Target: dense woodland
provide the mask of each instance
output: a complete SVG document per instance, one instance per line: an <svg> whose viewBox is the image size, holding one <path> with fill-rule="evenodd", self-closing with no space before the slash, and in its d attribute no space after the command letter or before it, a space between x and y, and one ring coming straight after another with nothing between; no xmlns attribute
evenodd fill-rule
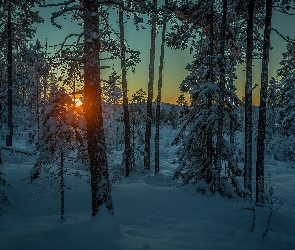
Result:
<svg viewBox="0 0 295 250"><path fill-rule="evenodd" d="M157 1L125 0L84 0L50 1L34 0L28 1L0 0L1 19L0 54L0 114L2 150L14 151L26 155L34 161L30 174L31 182L35 182L48 164L58 164L55 181L60 183L58 191L61 195L61 217L64 218L65 166L66 159L73 157L82 161L89 172L92 198L92 216L96 215L101 206L105 206L110 212L114 213L108 164L109 156L113 150L122 150L122 162L111 176L114 181L141 173L158 174L161 170L160 152L165 150L159 139L163 127L178 131L172 145L179 145L175 160L176 168L172 179L184 185L194 185L200 193L243 198L250 197L257 206L265 206L269 194L265 186L264 157L269 156L281 161L295 161L294 116L294 83L295 39L281 35L287 46L275 78L269 79L269 54L271 47L270 32L281 32L272 28L272 14L274 10L290 15L294 12L294 1L288 0L233 0L180 1L174 0ZM134 33L145 23L150 27L150 50L148 90L139 89L128 100L128 87L127 70L136 71L136 65L140 60L140 53L129 47L125 35L125 22L128 18L134 20ZM169 71L164 64L166 46L178 50L188 49L194 58L186 67L189 73L180 84L181 93L175 106L161 103L163 70ZM54 53L50 52L47 44L40 44L39 39L32 43L35 32L34 24L43 22L42 18L36 10L36 5L43 8L60 7L58 11L52 13L51 24L65 30L58 17L68 16L84 29L81 34L72 34L64 38L64 42L53 46ZM260 107L252 106L252 82L253 58L260 58L262 66L260 89ZM234 84L236 68L245 64L246 76L244 98L238 98ZM2 188L10 183L0 171L0 194L1 208L9 199ZM33 152L17 149L12 143L25 135L28 145L33 146ZM112 71L106 80L101 77L102 71L111 69L114 60L120 63L120 72ZM161 48L159 56L155 52L157 31L161 36ZM155 80L155 57L160 57L159 78ZM110 18L116 18L119 24L119 30L115 30L109 23ZM83 106L75 106L76 95L82 98ZM243 141L237 141L237 134L243 134ZM76 40L70 46L67 42L68 38ZM191 100L185 100L184 93L188 93ZM153 93L153 86L157 85L157 93ZM64 73L59 78L57 71Z"/></svg>

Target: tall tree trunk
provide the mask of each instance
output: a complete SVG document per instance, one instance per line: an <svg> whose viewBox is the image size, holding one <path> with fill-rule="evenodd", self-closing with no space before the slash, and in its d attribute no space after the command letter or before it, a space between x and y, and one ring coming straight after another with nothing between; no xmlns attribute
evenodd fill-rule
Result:
<svg viewBox="0 0 295 250"><path fill-rule="evenodd" d="M250 0L247 7L248 11L247 24L247 38L246 61L246 73L245 96L245 146L244 167L244 188L249 191L250 195L252 195L252 73L253 51L253 25L254 5L254 1Z"/></svg>
<svg viewBox="0 0 295 250"><path fill-rule="evenodd" d="M209 49L209 80L212 84L214 82L213 67L214 46L213 39L214 41L213 35L214 37L214 0L210 2L210 31L209 38L210 42ZM212 153L213 153L212 142L212 128L208 128L206 132L206 153L207 159L206 163L207 175L207 183L211 183L212 181L212 173L213 175L212 168L212 163L213 158ZM210 110L212 105L212 96L210 92L207 97L208 99L207 109Z"/></svg>
<svg viewBox="0 0 295 250"><path fill-rule="evenodd" d="M88 151L90 163L92 202L92 216L96 215L100 206L105 205L108 210L113 214L113 206L111 194L111 188L109 180L108 165L104 130L103 123L101 90L100 67L100 53L99 22L98 5L97 1L85 0L83 1L84 7L84 87L84 109L87 128Z"/></svg>
<svg viewBox="0 0 295 250"><path fill-rule="evenodd" d="M13 128L13 111L12 94L12 90L13 80L12 75L13 71L12 64L13 64L12 59L12 17L11 9L12 7L11 5L11 1L9 1L8 4L8 11L7 32L8 44L7 53L7 58L8 68L7 66L8 74L8 82L7 80L8 86L7 98L8 104L8 133L6 137L6 146L12 146Z"/></svg>
<svg viewBox="0 0 295 250"><path fill-rule="evenodd" d="M65 187L64 180L64 154L65 153L61 152L60 167L60 186L61 202L61 206L60 210L61 214L61 219L64 219L64 200L65 196L64 187Z"/></svg>
<svg viewBox="0 0 295 250"><path fill-rule="evenodd" d="M124 133L125 145L125 162L126 176L129 176L131 171L131 155L130 134L129 114L128 99L127 78L127 69L125 63L125 44L124 23L124 13L122 9L120 9L119 12L119 18L120 36L121 58L122 81L123 99L124 124L124 129L125 135Z"/></svg>
<svg viewBox="0 0 295 250"><path fill-rule="evenodd" d="M160 114L161 108L160 110L161 96L162 84L163 76L164 56L165 41L166 27L167 22L164 20L162 32L161 50L160 59L159 71L158 88L157 102L156 111L156 123L155 142L155 174L159 172L160 170L160 151L159 147L160 127Z"/></svg>
<svg viewBox="0 0 295 250"><path fill-rule="evenodd" d="M223 0L223 8L222 23L221 34L220 55L221 56L220 63L220 69L221 79L219 85L219 97L218 118L218 129L217 133L216 154L216 167L217 171L216 176L217 180L216 181L216 190L220 190L220 179L221 165L221 161L222 155L221 157L222 145L223 134L224 114L224 110L225 88L225 80L226 82L225 75L225 36L226 32L227 10L227 0Z"/></svg>
<svg viewBox="0 0 295 250"><path fill-rule="evenodd" d="M150 52L149 73L148 91L147 104L147 119L146 123L145 140L144 161L144 167L149 170L150 168L150 144L151 136L152 114L152 104L153 94L154 72L155 51L156 29L156 25L157 5L157 0L153 0L153 6L151 34L151 45Z"/></svg>
<svg viewBox="0 0 295 250"><path fill-rule="evenodd" d="M261 87L260 90L260 99L259 114L258 125L257 148L256 174L256 204L264 204L264 159L265 147L266 125L266 106L267 98L268 76L268 71L270 44L271 23L272 15L272 4L273 0L266 0L266 11L264 33L263 51L262 62Z"/></svg>

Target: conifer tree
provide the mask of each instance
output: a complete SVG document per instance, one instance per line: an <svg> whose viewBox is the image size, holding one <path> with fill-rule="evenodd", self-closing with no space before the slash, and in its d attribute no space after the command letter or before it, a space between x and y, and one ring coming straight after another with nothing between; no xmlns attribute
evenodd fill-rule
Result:
<svg viewBox="0 0 295 250"><path fill-rule="evenodd" d="M252 75L253 53L253 46L254 12L254 0L249 0L247 3L247 37L246 60L246 73L245 96L245 142L244 177L244 188L248 191L250 196L252 195Z"/></svg>
<svg viewBox="0 0 295 250"><path fill-rule="evenodd" d="M262 68L261 78L260 99L259 114L258 125L257 148L256 173L256 204L264 204L264 163L265 147L266 125L266 113L267 95L268 79L269 65L268 67L269 62L270 40L271 27L272 13L272 8L273 0L266 0L266 12L265 16L264 39L263 45Z"/></svg>
<svg viewBox="0 0 295 250"><path fill-rule="evenodd" d="M38 22L42 22L42 19L38 16L38 12L32 9L35 5L40 3L42 1L36 0L28 1L17 1L5 0L0 2L0 10L6 21L3 26L6 29L2 31L1 38L5 40L6 48L6 58L7 66L6 64L7 73L6 77L7 91L7 121L8 133L6 137L6 143L8 146L12 146L13 126L13 64L13 53L30 39L31 39L34 33L34 29L32 27L33 23Z"/></svg>
<svg viewBox="0 0 295 250"><path fill-rule="evenodd" d="M85 123L82 116L79 116L75 109L74 103L69 95L65 91L63 88L59 89L55 86L52 86L49 99L42 111L43 115L43 121L40 127L40 131L38 137L39 139L36 144L39 155L36 163L31 172L31 180L38 178L44 165L50 163L54 163L59 159L58 175L60 180L59 190L61 195L61 218L64 219L64 207L65 185L65 179L64 175L65 171L65 157L72 151L83 143L83 134L85 130Z"/></svg>
<svg viewBox="0 0 295 250"><path fill-rule="evenodd" d="M277 125L280 132L279 136L285 141L287 142L287 148L284 148L286 156L280 160L294 160L294 142L293 137L295 129L294 118L295 120L294 111L295 104L294 99L295 73L294 69L295 61L295 45L294 41L289 41L287 44L287 51L283 53L283 59L279 64L283 66L277 71L279 79L275 86L277 94L276 103L277 110L278 114L278 121Z"/></svg>
<svg viewBox="0 0 295 250"><path fill-rule="evenodd" d="M224 109L225 87L226 82L225 69L225 52L226 26L227 18L228 4L227 0L223 0L222 11L221 35L220 50L220 61L221 59L220 68L220 76L221 74L219 86L220 94L219 93L218 120L217 136L216 147L216 158L215 156L216 161L215 165L217 170L216 183L216 189L219 190L220 186L220 173L222 168L221 163L222 155L221 157L222 147L223 128L224 126Z"/></svg>
<svg viewBox="0 0 295 250"><path fill-rule="evenodd" d="M160 122L161 106L160 108L161 103L162 87L163 77L164 57L165 47L165 43L166 39L165 38L166 34L167 18L167 12L166 14L164 10L163 17L163 22L161 42L160 63L159 68L158 89L157 97L156 102L156 119L155 124L156 122L155 142L155 174L159 172L160 170L160 150L159 146L160 132ZM166 0L165 5L169 2Z"/></svg>
<svg viewBox="0 0 295 250"><path fill-rule="evenodd" d="M84 71L84 100L83 105L87 127L87 134L89 161L91 176L92 208L92 215L95 216L101 206L105 206L111 213L114 213L113 204L111 194L111 188L109 178L104 126L102 105L101 76L101 69L110 68L107 66L102 66L100 54L106 50L113 53L111 58L116 58L116 54L120 56L120 46L112 42L109 26L105 26L105 33L102 28L102 24L108 24L107 12L99 11L106 5L114 5L122 8L127 11L134 12L138 12L145 1L118 1L114 0L108 1L99 1L85 0L77 4L76 0L44 5L42 7L55 6L62 6L60 10L52 14L51 22L57 27L62 28L62 26L56 22L56 18L62 15L65 15L70 12L81 13L81 15L75 15L75 19L82 21L84 42L83 43L83 56L82 60ZM65 38L74 37L78 37L78 42L82 34L71 34ZM100 45L104 41L103 46Z"/></svg>
<svg viewBox="0 0 295 250"><path fill-rule="evenodd" d="M151 30L151 40L149 68L148 94L147 103L147 114L145 138L144 164L144 167L149 170L150 168L150 154L151 156L150 149L151 132L152 120L152 106L153 92L154 76L154 72L155 50L156 34L157 30L156 24L157 12L157 0L153 0L152 3L152 9Z"/></svg>
<svg viewBox="0 0 295 250"><path fill-rule="evenodd" d="M181 90L185 92L189 92L191 97L191 106L187 114L179 135L181 136L186 130L186 135L183 139L183 148L180 155L181 163L174 174L174 178L181 177L184 185L191 183L195 184L200 191L205 192L213 192L217 191L224 195L233 196L235 192L240 196L241 190L239 184L236 180L236 176L241 174L235 161L236 154L232 150L234 146L223 137L222 138L222 151L220 152L222 161L228 161L230 168L230 176L220 178L220 164L217 168L216 160L217 154L216 145L213 138L216 138L218 131L218 104L222 102L218 99L222 97L224 108L224 118L230 120L238 124L235 105L239 105L239 101L235 93L235 88L233 84L235 65L237 61L238 54L234 48L233 43L228 42L224 48L227 53L227 57L223 57L219 49L222 44L223 39L215 36L213 40L213 34L220 33L220 27L226 22L220 18L218 5L215 6L211 0L205 3L199 2L193 6L191 4L182 6L181 11L178 15L183 23L183 28L174 28L175 30L180 31L177 35L173 35L169 42L178 46L183 46L183 37L188 37L187 33L193 30L197 30L199 37L191 35L194 39L191 50L195 52L194 59L187 67L191 74L185 78L181 85ZM223 87L217 83L224 82L224 97L219 89ZM226 25L227 36L232 36L236 34L228 32L231 30ZM232 190L228 189L227 181L231 184ZM178 35L179 39L175 40Z"/></svg>
<svg viewBox="0 0 295 250"><path fill-rule="evenodd" d="M126 54L125 41L124 20L124 14L123 9L119 9L119 18L120 36L121 58L122 81L123 101L124 123L124 134L125 150L124 154L125 160L125 164L126 176L129 176L131 171L131 150L130 133L129 114L127 86L127 75Z"/></svg>
<svg viewBox="0 0 295 250"><path fill-rule="evenodd" d="M144 126L146 123L146 105L147 95L145 91L141 88L132 95L131 103L130 107L130 111L131 133L131 145L132 167L135 172L139 167L139 164L137 164L137 160L140 160L137 158L141 158L144 153L144 135L142 131L144 130Z"/></svg>

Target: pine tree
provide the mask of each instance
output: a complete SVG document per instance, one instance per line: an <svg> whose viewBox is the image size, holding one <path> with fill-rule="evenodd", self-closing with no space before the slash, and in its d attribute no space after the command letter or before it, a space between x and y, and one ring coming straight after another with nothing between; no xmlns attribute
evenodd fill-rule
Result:
<svg viewBox="0 0 295 250"><path fill-rule="evenodd" d="M266 126L266 109L267 99L268 77L269 62L270 40L271 26L272 12L272 8L273 0L266 0L266 13L265 18L264 37L263 48L262 67L261 80L260 99L259 114L258 125L257 148L256 174L256 204L264 204L264 162L265 148Z"/></svg>
<svg viewBox="0 0 295 250"><path fill-rule="evenodd" d="M279 136L286 144L284 150L286 155L280 158L280 160L295 160L294 151L294 133L295 129L294 118L294 110L295 106L294 97L295 75L294 67L295 63L295 45L294 41L289 41L287 44L287 51L283 55L283 59L279 64L283 66L277 71L279 77L278 82L276 85L277 92L277 103L276 103L278 114L278 123L277 125L280 132Z"/></svg>
<svg viewBox="0 0 295 250"><path fill-rule="evenodd" d="M189 111L188 103L187 102L183 93L178 97L178 100L176 101L177 105L181 108L177 111L179 112L177 119L178 120L175 126L172 127L175 128L176 128L178 124L179 125L183 124L185 117Z"/></svg>
<svg viewBox="0 0 295 250"><path fill-rule="evenodd" d="M220 173L222 168L221 161L222 143L224 119L224 109L225 87L226 82L225 69L225 45L226 33L227 11L228 6L227 0L223 0L222 3L223 3L222 10L223 14L222 15L221 34L220 51L220 61L221 59L220 67L220 71L221 77L219 85L220 95L219 93L218 120L217 136L216 147L216 158L215 156L216 161L215 165L217 169L216 188L218 191L220 188Z"/></svg>
<svg viewBox="0 0 295 250"><path fill-rule="evenodd" d="M13 127L12 112L13 112L12 107L12 88L13 84L12 71L13 71L12 66L12 19L12 10L11 1L8 1L7 12L7 39L8 37L7 46L7 78L8 90L7 94L8 112L8 116L7 123L9 132L6 137L6 145L8 146L12 146Z"/></svg>
<svg viewBox="0 0 295 250"><path fill-rule="evenodd" d="M35 5L41 2L37 0L33 0L28 2L20 1L13 1L7 0L0 3L1 12L7 20L3 27L7 27L6 28L2 37L7 41L6 44L7 77L6 81L7 85L7 121L8 133L6 139L6 145L10 146L12 145L13 129L13 70L13 52L18 48L25 44L28 39L32 38L34 31L32 27L34 22L40 22L43 20L38 16L38 12L32 9Z"/></svg>
<svg viewBox="0 0 295 250"><path fill-rule="evenodd" d="M140 160L137 158L141 158L144 153L144 135L142 131L144 130L144 126L146 123L146 105L147 95L145 91L141 88L132 95L132 98L130 108L131 136L131 145L132 167L135 172L139 167L137 160Z"/></svg>
<svg viewBox="0 0 295 250"><path fill-rule="evenodd" d="M111 189L109 179L108 166L106 150L105 137L103 123L102 109L101 90L100 67L100 56L99 23L98 2L88 0L83 1L84 11L84 91L84 109L87 126L87 131L88 151L90 163L92 198L92 216L96 215L100 206L105 205L108 210L113 214L113 204L111 196Z"/></svg>
<svg viewBox="0 0 295 250"><path fill-rule="evenodd" d="M250 196L252 195L252 74L253 52L253 43L254 9L254 0L249 0L247 3L247 37L246 60L246 73L245 96L245 139L244 174L244 188L248 191Z"/></svg>
<svg viewBox="0 0 295 250"><path fill-rule="evenodd" d="M54 6L60 6L63 8L52 14L52 23L59 28L63 27L56 22L56 18L70 12L78 12L83 15L75 15L75 19L82 20L84 40L83 47L83 57L82 59L84 71L84 100L83 105L87 127L87 134L89 161L91 175L92 209L92 215L95 216L101 206L105 206L111 213L114 213L108 169L108 162L107 157L102 105L102 94L101 87L102 83L101 74L101 69L110 68L107 66L101 66L100 54L103 52L112 52L111 58L115 58L120 56L120 44L115 43L111 35L107 15L108 11L100 11L106 5L114 5L122 8L127 11L137 12L141 10L141 6L144 6L144 1L99 1L85 0L78 4L74 1L60 2L57 4L51 4L43 5L43 7ZM72 34L66 37L66 39L73 36L78 37L78 41L80 41L81 34ZM105 24L104 28L102 24ZM101 46L103 40L103 46Z"/></svg>
<svg viewBox="0 0 295 250"><path fill-rule="evenodd" d="M233 121L236 125L238 122L235 106L241 104L235 93L235 88L233 84L235 66L237 54L235 50L231 50L232 43L227 43L224 49L228 54L225 58L221 49L223 39L212 35L219 32L225 21L219 18L218 9L213 2L209 1L206 3L184 6L180 15L184 28L190 30L187 26L192 22L195 29L200 28L198 32L199 38L194 39L191 51L195 51L194 60L187 67L190 73L181 84L181 90L185 92L189 92L191 97L191 105L186 116L182 127L178 136L187 135L183 137L182 149L180 153L180 165L175 172L174 178L182 178L183 184L194 183L197 187L197 189L203 192L213 192L217 191L223 195L233 196L236 193L241 195L241 190L235 176L242 174L237 166L236 161L237 154L233 149L232 141L228 142L225 138L219 139L222 143L222 151L219 152L220 156L216 155L217 150L215 140L218 133L218 112L221 99L224 110L224 119ZM216 160L217 156L228 163L230 175L221 177L220 174L220 164L217 168ZM169 42L178 46L183 46L183 44L177 44L178 40L174 40L176 36ZM177 35L183 40L181 35L186 32L180 28L174 28L182 33ZM221 90L223 86L219 83L224 81L224 97ZM228 181L233 189L229 189ZM231 30L226 26L227 31ZM228 36L233 34L228 32Z"/></svg>
<svg viewBox="0 0 295 250"><path fill-rule="evenodd" d="M156 102L156 117L155 121L156 125L155 140L155 174L159 172L160 170L160 150L159 146L160 132L160 122L161 106L160 108L161 102L162 88L163 74L164 60L165 44L165 40L167 21L167 16L166 18L167 13L164 13L163 19L162 38L161 45L160 62L159 69L158 90ZM166 0L165 3L166 4L169 2Z"/></svg>
<svg viewBox="0 0 295 250"><path fill-rule="evenodd" d="M149 170L150 168L150 144L151 136L152 116L153 118L152 111L153 87L154 81L154 71L155 51L156 33L157 29L156 25L157 11L157 0L153 0L152 2L153 6L152 10L151 31L151 40L149 68L149 77L148 88L147 109L147 116L145 138L145 142L144 163L144 167Z"/></svg>
<svg viewBox="0 0 295 250"><path fill-rule="evenodd" d="M127 91L128 93L127 84L127 74L126 59L125 50L126 52L125 44L124 23L124 13L122 9L120 9L119 12L119 19L120 35L121 57L122 82L123 97L123 101L124 123L124 134L125 150L124 154L125 160L125 164L126 176L129 176L131 171L131 151L130 132L129 115L128 98Z"/></svg>
<svg viewBox="0 0 295 250"><path fill-rule="evenodd" d="M65 179L64 174L65 170L64 159L68 154L83 143L82 141L85 123L83 117L79 116L75 110L75 106L70 96L66 93L64 89L58 89L57 86L53 86L50 93L49 99L44 108L42 113L44 115L42 124L41 124L36 147L39 152L39 156L35 165L31 172L31 180L38 178L44 165L49 163L53 163L59 159L58 175L60 178L59 190L61 195L61 218L64 219L64 207L65 185Z"/></svg>

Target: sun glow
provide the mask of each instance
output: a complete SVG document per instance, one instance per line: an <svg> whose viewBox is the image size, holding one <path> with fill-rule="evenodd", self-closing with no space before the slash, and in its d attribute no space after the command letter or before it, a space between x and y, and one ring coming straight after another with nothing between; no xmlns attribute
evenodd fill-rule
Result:
<svg viewBox="0 0 295 250"><path fill-rule="evenodd" d="M75 99L74 101L77 107L81 106L82 105L82 101L78 99Z"/></svg>

